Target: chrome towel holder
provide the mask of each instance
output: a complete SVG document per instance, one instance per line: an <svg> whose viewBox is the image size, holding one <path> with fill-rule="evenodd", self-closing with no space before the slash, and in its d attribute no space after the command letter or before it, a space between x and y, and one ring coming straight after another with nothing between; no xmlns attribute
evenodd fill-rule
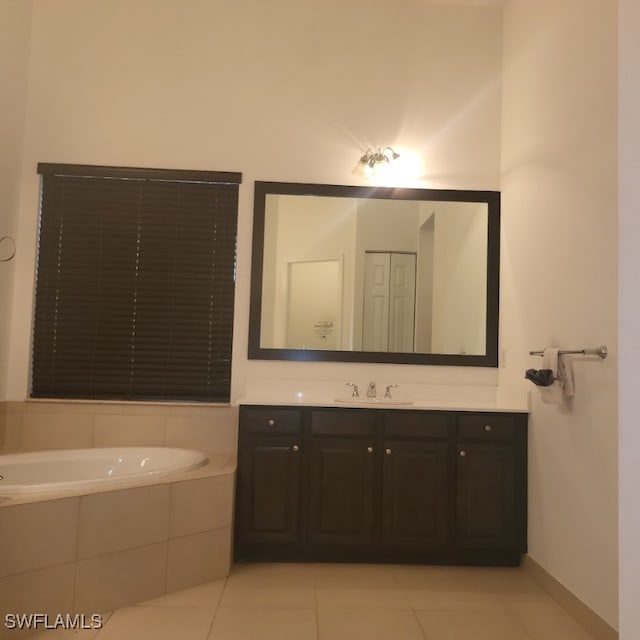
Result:
<svg viewBox="0 0 640 640"><path fill-rule="evenodd" d="M608 355L608 348L604 345L594 348L586 348L578 350L559 350L557 355L567 355L571 354L582 355L596 355L603 359L605 359ZM541 356L544 354L544 350L538 350L536 351L530 351L528 355L534 355Z"/></svg>

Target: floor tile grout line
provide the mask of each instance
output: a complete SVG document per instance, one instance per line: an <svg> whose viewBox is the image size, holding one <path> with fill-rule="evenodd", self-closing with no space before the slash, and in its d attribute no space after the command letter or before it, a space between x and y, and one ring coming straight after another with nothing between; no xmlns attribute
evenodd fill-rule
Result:
<svg viewBox="0 0 640 640"><path fill-rule="evenodd" d="M425 629L424 628L419 618L417 610L413 609L412 608L412 612L417 623L424 640L430 640Z"/></svg>
<svg viewBox="0 0 640 640"><path fill-rule="evenodd" d="M318 569L319 568L315 567L313 573L313 589L314 593L315 615L316 630L315 631L316 640L320 640L320 622L318 594Z"/></svg>
<svg viewBox="0 0 640 640"><path fill-rule="evenodd" d="M213 632L213 628L217 617L220 610L220 607L225 590L226 590L229 576L224 576L224 585L219 594L217 601L212 619L208 629L207 635L205 636L205 640L209 640L212 636Z"/></svg>
<svg viewBox="0 0 640 640"><path fill-rule="evenodd" d="M529 632L528 630L508 607L504 606L504 610L505 613L509 619L513 622L521 629L525 636L531 640L536 640ZM503 604L504 605L504 601Z"/></svg>
<svg viewBox="0 0 640 640"><path fill-rule="evenodd" d="M102 619L102 626L97 631L96 635L94 636L94 640L99 640L100 636L105 629L117 609L108 612L104 612L100 614L103 618ZM106 615L106 620L103 619Z"/></svg>

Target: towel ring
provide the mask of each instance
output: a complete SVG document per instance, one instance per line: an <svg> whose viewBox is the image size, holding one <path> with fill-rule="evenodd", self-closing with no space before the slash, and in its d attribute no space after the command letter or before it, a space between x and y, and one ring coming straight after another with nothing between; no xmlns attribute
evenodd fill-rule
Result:
<svg viewBox="0 0 640 640"><path fill-rule="evenodd" d="M0 262L7 262L11 260L15 256L16 252L16 247L15 242L12 237L7 235L0 237L0 246L7 239L10 243L12 248L9 256L4 258L0 258Z"/></svg>

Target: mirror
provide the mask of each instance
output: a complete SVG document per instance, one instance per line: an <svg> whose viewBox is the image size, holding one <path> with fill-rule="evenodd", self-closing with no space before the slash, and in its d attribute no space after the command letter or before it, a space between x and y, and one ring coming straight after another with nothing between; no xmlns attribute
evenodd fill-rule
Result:
<svg viewBox="0 0 640 640"><path fill-rule="evenodd" d="M255 182L254 219L249 339L249 358L448 365L497 367L499 275L500 192L452 190L380 188L290 183Z"/></svg>

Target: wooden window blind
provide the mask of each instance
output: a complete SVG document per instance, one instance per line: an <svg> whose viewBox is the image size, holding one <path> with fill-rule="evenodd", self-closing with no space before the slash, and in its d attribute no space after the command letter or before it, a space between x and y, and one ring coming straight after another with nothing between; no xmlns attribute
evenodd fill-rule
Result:
<svg viewBox="0 0 640 640"><path fill-rule="evenodd" d="M42 180L32 357L31 397L229 402L235 277L238 192L241 173L100 167L78 165L38 164Z"/></svg>

